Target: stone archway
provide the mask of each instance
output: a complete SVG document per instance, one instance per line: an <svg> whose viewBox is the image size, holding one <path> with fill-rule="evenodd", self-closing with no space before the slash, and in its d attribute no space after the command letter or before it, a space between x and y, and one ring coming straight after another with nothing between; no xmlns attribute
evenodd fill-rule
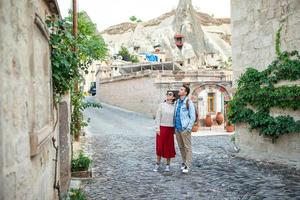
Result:
<svg viewBox="0 0 300 200"><path fill-rule="evenodd" d="M218 90L222 93L224 94L225 99L223 100L228 101L232 98L232 96L228 91L228 89L224 86L219 84L203 83L205 84L201 84L197 86L196 87L193 91L191 96L191 100L192 98L193 102L197 102L198 100L198 96L201 91L206 90L207 85L209 87L213 87Z"/></svg>
<svg viewBox="0 0 300 200"><path fill-rule="evenodd" d="M219 108L222 107L220 111L221 111L224 117L224 129L227 122L227 120L226 115L227 111L225 103L226 102L232 99L232 94L228 91L230 91L230 89L223 85L214 83L205 83L203 84L199 84L193 87L194 88L192 93L191 95L191 99L197 107L198 109L198 116L200 116L200 121L202 116L203 119L203 112L203 110L205 114L204 115L206 115L207 109L204 103L205 100L201 99L199 99L199 94L204 91L207 93L210 91L217 91L222 94L223 94L223 98L221 97L222 98L218 101L223 105L219 105ZM218 110L215 110L215 114L217 111Z"/></svg>

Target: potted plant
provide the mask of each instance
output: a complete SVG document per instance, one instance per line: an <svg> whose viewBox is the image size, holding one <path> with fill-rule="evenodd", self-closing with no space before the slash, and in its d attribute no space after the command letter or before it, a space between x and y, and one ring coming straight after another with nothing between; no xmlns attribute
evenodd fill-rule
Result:
<svg viewBox="0 0 300 200"><path fill-rule="evenodd" d="M77 158L73 158L71 162L71 165L72 177L91 177L91 171L89 171L92 160L87 156L82 153L84 152L81 151L78 156Z"/></svg>
<svg viewBox="0 0 300 200"><path fill-rule="evenodd" d="M87 199L85 194L82 188L71 188L69 192L69 194L70 200L85 200Z"/></svg>
<svg viewBox="0 0 300 200"><path fill-rule="evenodd" d="M199 128L199 121L197 121L193 124L192 131L193 132L197 132Z"/></svg>
<svg viewBox="0 0 300 200"><path fill-rule="evenodd" d="M229 120L226 127L226 131L229 132L234 132L235 128L234 130L234 125L230 123L230 122Z"/></svg>

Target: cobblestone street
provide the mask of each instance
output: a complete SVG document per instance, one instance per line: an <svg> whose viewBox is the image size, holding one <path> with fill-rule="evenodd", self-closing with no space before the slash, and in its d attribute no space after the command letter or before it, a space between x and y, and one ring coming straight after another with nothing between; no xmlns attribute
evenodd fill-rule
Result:
<svg viewBox="0 0 300 200"><path fill-rule="evenodd" d="M144 117L135 113L127 112L106 106L101 109L86 109L85 116L91 118L91 122L87 130L87 146L93 158L94 179L85 185L85 190L89 199L215 199L273 199L300 199L300 172L282 167L266 163L259 163L234 157L233 153L233 147L229 136L192 137L193 149L193 165L190 173L186 175L180 172L181 159L179 150L176 143L176 157L171 164L171 172L163 172L164 165L159 172L152 172L155 159L155 143L154 122L151 118Z"/></svg>

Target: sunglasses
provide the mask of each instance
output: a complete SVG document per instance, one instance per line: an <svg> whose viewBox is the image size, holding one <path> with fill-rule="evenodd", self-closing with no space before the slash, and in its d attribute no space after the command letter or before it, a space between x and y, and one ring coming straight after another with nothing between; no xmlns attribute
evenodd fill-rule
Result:
<svg viewBox="0 0 300 200"><path fill-rule="evenodd" d="M168 96L172 96L175 95L171 92L168 92L167 94Z"/></svg>

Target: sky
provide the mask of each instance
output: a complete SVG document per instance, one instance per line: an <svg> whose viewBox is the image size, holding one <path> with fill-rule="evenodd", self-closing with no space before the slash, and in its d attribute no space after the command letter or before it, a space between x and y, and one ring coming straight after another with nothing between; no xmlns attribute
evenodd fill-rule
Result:
<svg viewBox="0 0 300 200"><path fill-rule="evenodd" d="M96 23L99 31L102 31L110 26L129 21L129 17L134 15L135 16L143 21L146 21L157 17L176 8L179 0L78 0L78 7L79 11L83 10L86 11L94 23ZM230 17L230 0L192 0L194 6L198 11L204 12L211 15L212 14L216 17ZM57 0L61 11L62 16L64 17L68 14L68 10L70 9L72 4L72 0Z"/></svg>

